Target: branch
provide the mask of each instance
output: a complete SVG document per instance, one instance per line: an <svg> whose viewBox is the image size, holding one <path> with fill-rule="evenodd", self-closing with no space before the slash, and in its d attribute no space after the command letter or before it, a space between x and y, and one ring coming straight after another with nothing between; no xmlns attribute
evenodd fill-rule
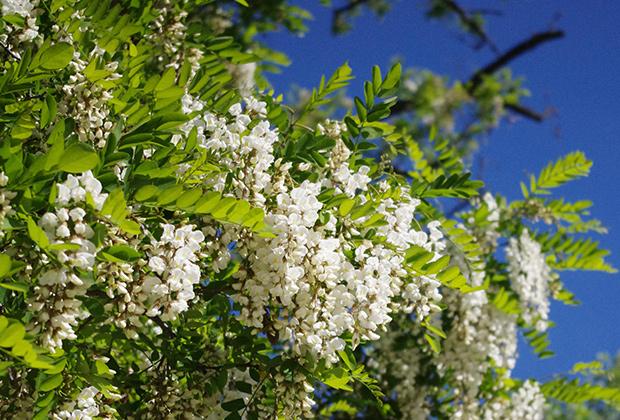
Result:
<svg viewBox="0 0 620 420"><path fill-rule="evenodd" d="M444 0L444 3L448 9L452 10L458 17L465 28L477 36L481 40L482 44L487 44L495 53L499 54L499 50L495 44L490 38L481 26L479 22L474 19L469 13L453 0Z"/></svg>
<svg viewBox="0 0 620 420"><path fill-rule="evenodd" d="M519 43L473 74L466 85L471 96L482 81L484 76L492 74L520 56L534 49L541 44L564 37L564 31L558 30L537 33L525 40ZM541 122L545 119L547 115L531 109L519 104L509 103L504 103L504 107L508 110L514 113L536 122ZM409 101L398 101L392 108L392 115L394 115L412 110L414 105Z"/></svg>
<svg viewBox="0 0 620 420"><path fill-rule="evenodd" d="M475 90L482 80L485 75L492 74L503 67L510 62L529 51L534 49L543 43L564 37L565 33L560 30L553 30L534 34L529 38L519 43L476 72L470 77L469 82L471 85L471 91Z"/></svg>
<svg viewBox="0 0 620 420"><path fill-rule="evenodd" d="M341 20L343 15L353 10L357 7L363 4L368 2L368 0L352 0L344 5L340 7L333 10L332 19L332 32L337 33L338 24Z"/></svg>
<svg viewBox="0 0 620 420"><path fill-rule="evenodd" d="M519 104L514 104L504 103L504 107L509 110L515 113L532 120L536 122L541 122L547 117L546 113L540 113L524 106Z"/></svg>
<svg viewBox="0 0 620 420"><path fill-rule="evenodd" d="M149 317L149 319L150 319L161 328L164 334L167 338L171 338L171 339L176 337L176 335L170 328L163 320L157 316Z"/></svg>

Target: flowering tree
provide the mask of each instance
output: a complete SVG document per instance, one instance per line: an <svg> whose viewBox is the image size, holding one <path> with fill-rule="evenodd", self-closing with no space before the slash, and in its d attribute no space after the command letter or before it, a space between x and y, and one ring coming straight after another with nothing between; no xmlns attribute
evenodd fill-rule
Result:
<svg viewBox="0 0 620 420"><path fill-rule="evenodd" d="M476 135L497 125L507 109L527 114L517 101L524 91L506 73L482 72L467 83L452 85L432 73L403 71L398 63L385 72L376 67L342 120L329 115L343 102L337 92L353 77L346 63L290 108L269 88L265 73L286 59L255 40L255 34L281 27L299 33L308 13L281 0L270 0L248 8L246 2L182 1L2 0L0 94L1 101L0 152L0 311L0 412L3 418L185 418L234 419L332 417L541 419L546 401L578 403L594 400L620 406L620 389L559 377L548 383L513 380L517 334L522 332L541 357L548 355L549 299L576 302L559 280L562 270L614 270L604 260L607 253L584 233L604 231L599 222L587 218L588 201L569 202L552 196L553 188L588 174L591 164L580 151L564 156L522 184L523 198L512 202L482 190L483 182L471 180L467 168ZM460 128L457 116L464 108L474 112L475 122ZM444 211L445 203L455 203L457 211Z"/></svg>

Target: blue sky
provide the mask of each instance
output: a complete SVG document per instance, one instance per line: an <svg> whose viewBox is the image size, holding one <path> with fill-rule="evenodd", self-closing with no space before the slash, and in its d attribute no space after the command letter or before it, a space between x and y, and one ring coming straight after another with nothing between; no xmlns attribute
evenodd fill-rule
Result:
<svg viewBox="0 0 620 420"><path fill-rule="evenodd" d="M524 102L535 109L556 108L557 114L542 124L521 120L503 125L482 141L481 152L486 160L482 177L489 189L511 198L520 197L518 181L542 168L547 162L576 149L584 151L594 162L590 177L570 184L557 191L568 199L589 199L595 202L592 214L603 221L609 229L609 234L599 238L603 246L612 251L611 263L620 268L620 104L620 2L600 0L521 0L501 2L505 15L489 19L489 33L501 49L506 49L533 33L551 28L563 28L567 34L564 39L547 44L510 64L514 74L524 76L533 96ZM404 0L396 1L391 12L380 20L368 12L354 20L354 29L344 36L334 37L330 34L330 11L319 6L317 1L305 0L296 3L312 11L315 18L309 25L310 32L300 39L281 32L265 38L269 45L288 54L293 63L280 74L270 78L277 90L286 93L293 84L305 87L315 87L322 74L328 74L348 60L357 78L348 90L352 94L362 94L362 81L369 77L371 66L378 63L385 70L393 58L399 57L406 67L427 68L454 78L466 79L470 74L493 58L489 51L472 52L458 36L458 32L443 22L430 22L424 19L420 1ZM614 353L620 349L620 275L579 272L562 275L566 285L582 302L581 306L569 307L553 303L551 316L558 324L549 333L556 356L545 360L537 360L526 346L520 346L520 358L515 373L519 377L549 378L554 372L567 372L575 361L590 361L601 351ZM462 0L464 7L475 3Z"/></svg>

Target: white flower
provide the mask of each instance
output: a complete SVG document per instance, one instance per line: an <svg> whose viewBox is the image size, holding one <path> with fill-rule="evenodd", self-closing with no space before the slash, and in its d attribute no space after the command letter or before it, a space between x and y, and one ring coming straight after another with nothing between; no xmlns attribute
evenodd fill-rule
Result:
<svg viewBox="0 0 620 420"><path fill-rule="evenodd" d="M545 256L542 253L540 244L531 238L527 229L524 229L519 239L511 238L509 245L506 250L510 280L513 288L518 295L523 308L523 319L538 330L543 331L547 329L550 306L549 299L549 283L551 279L551 271L545 260Z"/></svg>
<svg viewBox="0 0 620 420"><path fill-rule="evenodd" d="M148 266L158 276L146 276L142 284L138 298L146 308L147 316L154 316L159 315L163 321L176 319L179 313L186 311L189 307L188 302L196 298L192 287L200 282L200 268L196 263L199 257L199 253L203 245L204 235L201 231L194 230L192 225L183 226L178 228L170 224L162 224L163 231L159 241L152 241L148 254Z"/></svg>
<svg viewBox="0 0 620 420"><path fill-rule="evenodd" d="M2 0L2 14L6 16L6 15L17 14L23 17L28 17L32 13L34 6L29 0Z"/></svg>

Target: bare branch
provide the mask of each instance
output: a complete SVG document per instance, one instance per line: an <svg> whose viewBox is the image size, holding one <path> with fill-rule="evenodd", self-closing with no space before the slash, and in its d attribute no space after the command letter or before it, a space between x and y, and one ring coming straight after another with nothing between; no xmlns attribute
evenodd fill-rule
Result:
<svg viewBox="0 0 620 420"><path fill-rule="evenodd" d="M489 45L492 51L499 54L499 49L486 33L478 21L455 1L453 0L443 0L445 5L457 15L460 21L466 29L477 36L483 44Z"/></svg>
<svg viewBox="0 0 620 420"><path fill-rule="evenodd" d="M486 75L492 74L520 56L534 49L540 45L547 42L564 37L564 31L558 30L552 30L544 32L536 33L527 39L517 44L488 64L476 72L470 77L469 82L471 85L471 89L474 90L481 82L483 77Z"/></svg>
<svg viewBox="0 0 620 420"><path fill-rule="evenodd" d="M504 103L504 107L512 112L520 115L536 122L541 122L545 119L546 115L544 113L540 113L524 106L519 104L512 104Z"/></svg>

